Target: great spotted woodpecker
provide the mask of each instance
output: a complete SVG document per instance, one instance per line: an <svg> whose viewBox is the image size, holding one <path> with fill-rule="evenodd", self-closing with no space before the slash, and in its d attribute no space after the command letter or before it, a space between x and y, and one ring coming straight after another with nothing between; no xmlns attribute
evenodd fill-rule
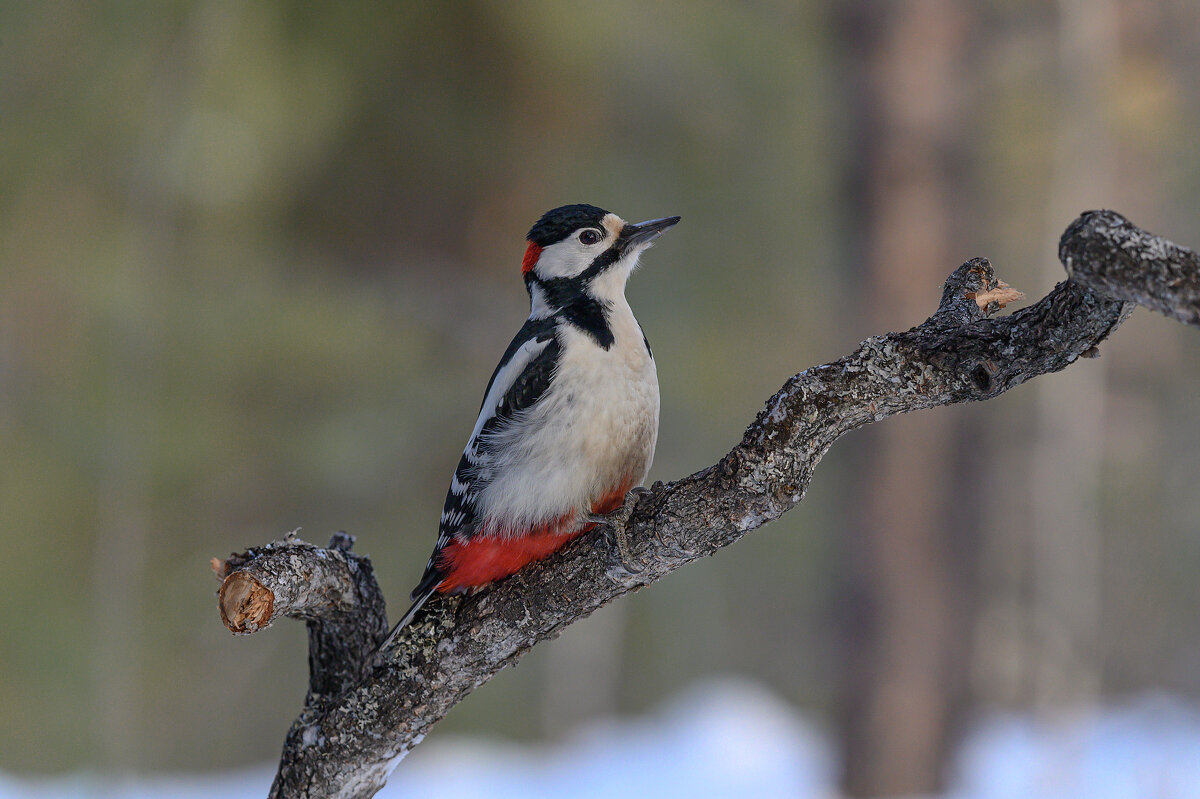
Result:
<svg viewBox="0 0 1200 799"><path fill-rule="evenodd" d="M643 250L681 218L676 216L632 224L598 207L579 203L550 210L530 229L521 271L531 300L530 315L503 355L487 387L479 415L448 489L434 551L412 596L413 603L381 647L386 647L434 592L463 593L497 580L550 553L595 525L595 518L621 507L629 490L643 483L653 456L658 429L659 391L651 348L625 297L625 285Z"/></svg>

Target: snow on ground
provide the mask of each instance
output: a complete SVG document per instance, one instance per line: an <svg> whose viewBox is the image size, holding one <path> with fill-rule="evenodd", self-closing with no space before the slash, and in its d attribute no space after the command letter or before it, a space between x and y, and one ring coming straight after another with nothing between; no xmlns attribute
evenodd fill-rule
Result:
<svg viewBox="0 0 1200 799"><path fill-rule="evenodd" d="M787 704L753 684L728 681L694 686L645 719L596 722L553 744L530 746L470 738L433 735L402 763L380 799L483 797L490 799L580 799L584 797L653 797L832 799L837 769L829 739ZM945 799L1200 799L1200 710L1176 699L1156 695L1127 705L1044 721L1016 715L991 718L968 737L960 754L954 786ZM180 775L119 779L80 775L65 778L19 779L0 775L0 799L179 799L264 797L274 769L267 766L213 775Z"/></svg>
<svg viewBox="0 0 1200 799"><path fill-rule="evenodd" d="M1200 799L1200 710L1176 698L1156 694L1117 708L1092 710L1037 723L1024 716L1004 716L991 719L968 738L960 754L956 791L950 795L955 799L1163 799Z"/></svg>

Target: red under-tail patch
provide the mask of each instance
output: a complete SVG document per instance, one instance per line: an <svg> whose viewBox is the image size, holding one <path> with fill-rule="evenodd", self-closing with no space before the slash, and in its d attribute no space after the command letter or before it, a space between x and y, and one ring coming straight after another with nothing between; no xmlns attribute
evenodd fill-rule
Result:
<svg viewBox="0 0 1200 799"><path fill-rule="evenodd" d="M535 267L542 251L542 247L532 242L529 242L522 263L522 273L527 274Z"/></svg>
<svg viewBox="0 0 1200 799"><path fill-rule="evenodd" d="M446 576L437 587L438 592L456 592L484 585L514 573L529 563L546 557L574 538L594 528L594 523L576 525L572 514L535 527L518 535L480 535L466 542L453 540L442 549L437 563ZM631 483L606 495L592 505L592 512L598 514L610 513L620 507L632 484Z"/></svg>

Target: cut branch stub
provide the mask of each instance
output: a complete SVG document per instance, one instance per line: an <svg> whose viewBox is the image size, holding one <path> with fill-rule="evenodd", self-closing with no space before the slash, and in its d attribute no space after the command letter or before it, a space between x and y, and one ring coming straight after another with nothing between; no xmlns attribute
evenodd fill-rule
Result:
<svg viewBox="0 0 1200 799"><path fill-rule="evenodd" d="M223 560L213 559L212 568L222 582L218 602L223 623L234 633L249 634L270 625L279 615L306 620L309 638L310 683L306 707L313 710L360 679L367 661L387 632L386 607L368 559L350 552L354 538L341 532L334 534L327 548L320 548L292 536Z"/></svg>
<svg viewBox="0 0 1200 799"><path fill-rule="evenodd" d="M372 577L369 584L363 582L359 575L366 560L348 551L353 539L344 533L336 533L328 548L321 548L292 536L233 556L223 562L214 560L213 570L223 582L220 591L220 605L223 621L233 633L251 633L270 625L276 616L284 616L308 620L342 621L347 617L361 613L367 605L364 594L379 594Z"/></svg>
<svg viewBox="0 0 1200 799"><path fill-rule="evenodd" d="M359 605L357 589L351 570L351 562L345 551L335 546L323 549L292 536L230 557L214 569L223 580L219 595L222 619L233 633L253 633L271 624L278 615L304 619L336 619L355 612Z"/></svg>
<svg viewBox="0 0 1200 799"><path fill-rule="evenodd" d="M246 634L255 632L270 623L274 607L274 594L253 576L245 572L237 571L228 575L224 580L219 591L219 608L222 621L229 630L237 634Z"/></svg>

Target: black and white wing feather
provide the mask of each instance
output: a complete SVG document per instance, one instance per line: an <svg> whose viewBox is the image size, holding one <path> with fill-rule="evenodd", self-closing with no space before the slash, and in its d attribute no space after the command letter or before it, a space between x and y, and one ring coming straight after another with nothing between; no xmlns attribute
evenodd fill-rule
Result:
<svg viewBox="0 0 1200 799"><path fill-rule="evenodd" d="M385 650L434 592L445 576L438 563L440 552L455 536L468 537L478 530L477 500L482 487L479 474L486 472L491 456L487 443L489 434L499 429L522 411L531 407L543 396L549 387L558 362L560 346L556 336L556 323L551 319L531 319L526 322L510 344L489 381L475 426L454 474L441 515L438 538L421 580L412 593L413 603L376 651Z"/></svg>
<svg viewBox="0 0 1200 799"><path fill-rule="evenodd" d="M477 531L482 520L477 515L477 503L492 456L488 443L491 434L501 429L518 414L534 405L548 390L558 362L560 347L555 334L556 323L550 319L531 319L526 322L509 346L489 381L476 423L456 469L448 491L440 521L438 539L421 581L413 592L414 599L434 589L444 576L437 563L440 552L454 537L467 538Z"/></svg>

